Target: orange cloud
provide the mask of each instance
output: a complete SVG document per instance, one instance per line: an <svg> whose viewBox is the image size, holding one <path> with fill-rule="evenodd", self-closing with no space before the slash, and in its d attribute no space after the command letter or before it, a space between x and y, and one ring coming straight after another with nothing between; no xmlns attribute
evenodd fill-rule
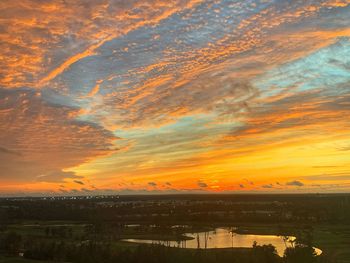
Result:
<svg viewBox="0 0 350 263"><path fill-rule="evenodd" d="M0 75L2 76L0 84L9 87L18 87L25 86L40 87L47 84L51 80L55 78L76 62L88 56L96 54L96 50L108 41L141 27L155 25L170 16L185 9L190 9L201 2L200 0L175 1L170 4L152 0L146 1L134 1L126 3L114 3L107 1L94 1L87 3L76 2L69 4L57 1L38 4L31 0L24 0L19 4L8 1L3 1L0 7L3 30L1 35L2 41L0 55L2 61ZM63 53L57 49L58 45L65 49Z"/></svg>
<svg viewBox="0 0 350 263"><path fill-rule="evenodd" d="M55 178L74 178L76 175L62 170L79 165L99 156L105 156L117 150L113 142L118 138L108 131L97 125L92 123L76 120L73 116L78 114L79 109L64 106L52 105L42 100L40 94L26 90L15 90L11 91L2 89L0 92L0 131L0 144L3 149L7 149L7 151L0 151L0 164L1 176L0 180L3 182L15 181L32 181L41 180L51 181Z"/></svg>
<svg viewBox="0 0 350 263"><path fill-rule="evenodd" d="M244 108L247 102L257 94L250 89L246 89L246 94L228 93L224 85L229 85L234 90L243 83L254 89L249 83L251 79L260 75L269 69L300 58L334 43L339 37L350 36L349 28L331 29L316 29L307 27L294 29L289 25L297 23L306 17L315 17L322 8L332 7L332 1L316 7L306 4L298 7L286 5L280 10L275 7L268 8L242 22L234 32L228 34L214 43L203 48L193 49L186 52L173 51L166 53L162 59L145 67L133 69L129 76L144 76L142 80L122 91L113 91L107 95L103 103L116 105L108 109L116 116L123 116L114 120L105 119L103 115L100 120L108 127L121 128L144 127L155 127L173 122L182 117L202 113L207 114L216 110L223 110L223 100L225 110L229 109L234 114ZM234 103L228 108L229 102L237 97L243 100ZM97 113L101 105L97 105L93 111ZM154 77L153 72L158 72ZM285 26L288 30L283 30Z"/></svg>

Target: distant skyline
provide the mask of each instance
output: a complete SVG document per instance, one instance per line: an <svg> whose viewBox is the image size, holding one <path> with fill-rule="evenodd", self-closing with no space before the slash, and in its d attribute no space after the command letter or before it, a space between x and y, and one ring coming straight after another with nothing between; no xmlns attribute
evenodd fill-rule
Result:
<svg viewBox="0 0 350 263"><path fill-rule="evenodd" d="M199 193L297 193L350 192L350 0L289 1L285 0L256 0L252 1L200 0L136 0L18 1L3 0L0 4L0 196L23 195L146 194Z"/></svg>

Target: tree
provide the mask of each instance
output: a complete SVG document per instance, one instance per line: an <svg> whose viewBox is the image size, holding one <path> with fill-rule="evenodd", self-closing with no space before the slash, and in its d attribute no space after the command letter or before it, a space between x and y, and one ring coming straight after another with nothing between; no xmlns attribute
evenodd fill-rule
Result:
<svg viewBox="0 0 350 263"><path fill-rule="evenodd" d="M284 262L289 263L312 263L317 261L316 257L317 255L314 249L310 246L305 246L298 244L294 247L288 247L285 251L283 259L284 259Z"/></svg>

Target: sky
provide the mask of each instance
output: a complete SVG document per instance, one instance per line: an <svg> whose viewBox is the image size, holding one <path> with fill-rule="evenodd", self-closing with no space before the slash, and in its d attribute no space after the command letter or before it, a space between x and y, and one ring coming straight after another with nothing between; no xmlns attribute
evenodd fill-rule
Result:
<svg viewBox="0 0 350 263"><path fill-rule="evenodd" d="M0 8L0 195L168 194L173 193L255 193L350 192L350 0L244 0L78 0L74 1L52 0L1 0Z"/></svg>

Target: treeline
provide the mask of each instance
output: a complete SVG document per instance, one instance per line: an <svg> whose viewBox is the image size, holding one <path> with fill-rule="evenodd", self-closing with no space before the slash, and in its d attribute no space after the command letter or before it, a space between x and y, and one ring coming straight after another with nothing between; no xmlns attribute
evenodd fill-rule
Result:
<svg viewBox="0 0 350 263"><path fill-rule="evenodd" d="M180 197L169 200L143 200L127 200L106 198L102 199L51 200L5 199L0 199L0 222L11 223L22 220L62 220L91 222L97 218L105 222L110 221L123 223L130 222L148 224L156 224L164 222L178 224L189 222L227 222L238 223L242 222L275 223L307 223L334 223L350 224L350 195L331 195L319 196L315 195L287 196L260 196L260 199L254 196L249 196L245 198L233 196L197 197L187 197L189 200L184 200Z"/></svg>

